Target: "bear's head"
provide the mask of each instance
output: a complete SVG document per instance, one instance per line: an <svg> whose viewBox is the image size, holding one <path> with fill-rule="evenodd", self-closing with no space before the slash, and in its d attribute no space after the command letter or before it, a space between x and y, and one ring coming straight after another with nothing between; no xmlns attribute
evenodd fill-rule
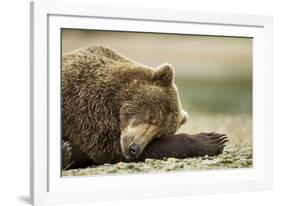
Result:
<svg viewBox="0 0 281 206"><path fill-rule="evenodd" d="M136 158L141 154L146 146L150 143L153 138L160 138L165 136L174 134L181 125L186 122L188 118L188 114L182 109L177 88L174 82L174 70L172 66L168 64L163 64L154 70L148 80L142 81L134 80L132 88L133 91L131 97L122 103L120 111L120 119L121 135L120 140L122 152L125 157L129 159Z"/></svg>

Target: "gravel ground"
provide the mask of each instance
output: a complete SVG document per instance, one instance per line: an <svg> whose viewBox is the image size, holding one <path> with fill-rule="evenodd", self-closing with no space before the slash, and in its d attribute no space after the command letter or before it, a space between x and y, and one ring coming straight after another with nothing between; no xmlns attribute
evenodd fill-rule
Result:
<svg viewBox="0 0 281 206"><path fill-rule="evenodd" d="M214 157L207 156L203 157L182 159L168 158L161 160L148 159L144 162L136 163L126 163L122 162L115 164L107 164L99 166L94 166L83 169L74 169L61 171L63 176L79 176L100 175L113 174L144 173L171 172L177 171L192 170L219 169L238 168L248 168L253 166L252 161L252 121L250 115L233 115L225 114L213 115L214 114L205 115L195 114L193 119L183 127L179 132L196 133L206 131L214 131L227 134L229 138L229 142L224 151L221 155Z"/></svg>

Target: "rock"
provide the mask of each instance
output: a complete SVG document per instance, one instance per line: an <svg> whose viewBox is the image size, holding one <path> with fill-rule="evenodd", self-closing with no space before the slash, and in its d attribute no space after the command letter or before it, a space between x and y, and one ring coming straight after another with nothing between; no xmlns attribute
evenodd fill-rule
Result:
<svg viewBox="0 0 281 206"><path fill-rule="evenodd" d="M147 158L146 160L145 158L145 163L151 163L155 161L156 160Z"/></svg>
<svg viewBox="0 0 281 206"><path fill-rule="evenodd" d="M230 158L226 158L222 160L221 163L233 163L234 160Z"/></svg>
<svg viewBox="0 0 281 206"><path fill-rule="evenodd" d="M171 163L175 163L180 161L179 160L175 158L168 158L167 161Z"/></svg>
<svg viewBox="0 0 281 206"><path fill-rule="evenodd" d="M246 161L248 165L252 165L252 159L247 159Z"/></svg>

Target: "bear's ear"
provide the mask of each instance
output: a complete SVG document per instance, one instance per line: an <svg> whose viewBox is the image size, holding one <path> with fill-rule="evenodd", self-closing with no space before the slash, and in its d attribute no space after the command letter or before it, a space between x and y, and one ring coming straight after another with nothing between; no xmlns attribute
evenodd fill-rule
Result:
<svg viewBox="0 0 281 206"><path fill-rule="evenodd" d="M172 84L174 80L174 70L172 66L172 65L166 63L157 67L153 74L153 80L155 81L159 81L160 84L164 86L168 86Z"/></svg>

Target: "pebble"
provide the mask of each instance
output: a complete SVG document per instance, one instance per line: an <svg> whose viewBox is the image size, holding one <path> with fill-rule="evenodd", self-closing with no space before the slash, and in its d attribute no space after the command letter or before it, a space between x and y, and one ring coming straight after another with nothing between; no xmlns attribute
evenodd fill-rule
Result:
<svg viewBox="0 0 281 206"><path fill-rule="evenodd" d="M247 159L246 161L248 165L252 165L252 159Z"/></svg>
<svg viewBox="0 0 281 206"><path fill-rule="evenodd" d="M221 163L232 163L234 160L230 158L226 158L222 160Z"/></svg>
<svg viewBox="0 0 281 206"><path fill-rule="evenodd" d="M179 159L173 158L168 158L167 161L171 163L174 163L179 162Z"/></svg>
<svg viewBox="0 0 281 206"><path fill-rule="evenodd" d="M149 158L145 159L145 163L151 163L155 161L154 159L147 159Z"/></svg>

